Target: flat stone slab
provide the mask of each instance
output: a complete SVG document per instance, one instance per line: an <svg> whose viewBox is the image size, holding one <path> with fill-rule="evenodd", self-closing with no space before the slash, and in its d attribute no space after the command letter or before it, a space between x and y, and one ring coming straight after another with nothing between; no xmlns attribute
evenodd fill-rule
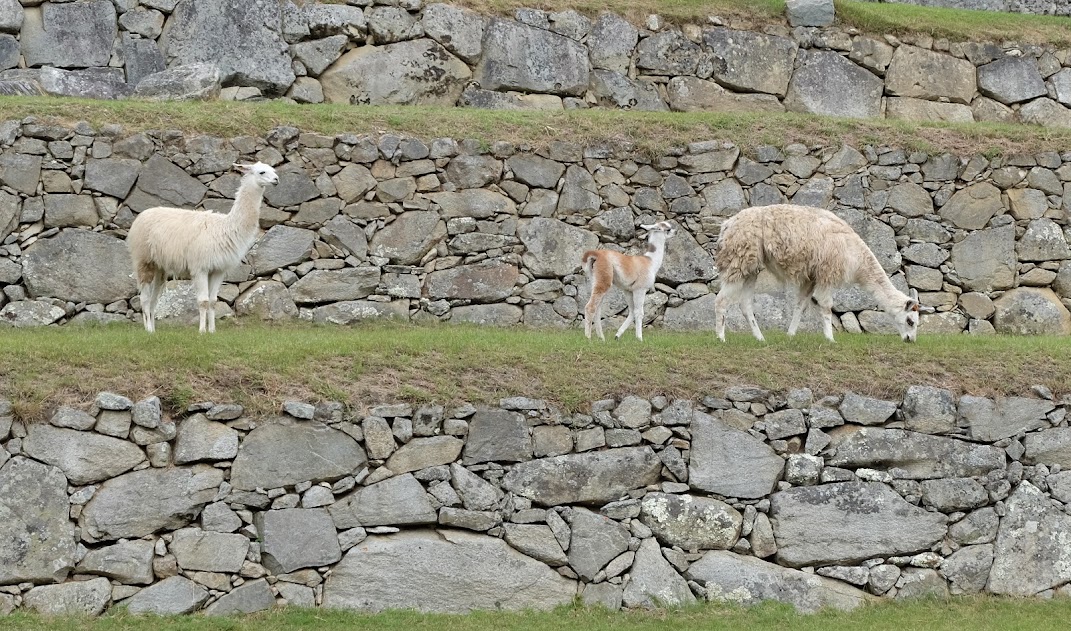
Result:
<svg viewBox="0 0 1071 631"><path fill-rule="evenodd" d="M563 577L546 565L520 553L498 538L452 530L417 530L382 536L372 536L348 552L324 584L324 608L353 609L376 612L391 609L413 609L424 612L465 613L476 610L548 610L571 602L577 593L577 582Z"/></svg>
<svg viewBox="0 0 1071 631"><path fill-rule="evenodd" d="M615 500L628 491L656 482L662 465L656 453L648 447L628 447L580 454L574 454L534 460L516 464L503 479L502 487L545 506L575 503L600 504Z"/></svg>

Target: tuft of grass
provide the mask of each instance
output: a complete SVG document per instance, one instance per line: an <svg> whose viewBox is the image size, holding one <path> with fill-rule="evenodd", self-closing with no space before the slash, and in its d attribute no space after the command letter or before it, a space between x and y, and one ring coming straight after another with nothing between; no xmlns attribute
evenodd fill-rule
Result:
<svg viewBox="0 0 1071 631"><path fill-rule="evenodd" d="M642 344L630 336L604 343L586 340L578 329L555 331L442 324L371 323L354 327L320 326L302 323L272 325L224 321L216 335L199 335L193 327L162 326L152 337L134 323L85 328L72 327L0 330L0 396L13 400L18 416L29 421L47 418L58 405L88 406L99 391L110 390L135 398L158 395L173 413L196 401L237 402L256 414L274 414L285 399L342 401L354 414L380 403L497 403L502 397L519 395L543 399L568 411L584 410L591 401L628 394L697 399L707 395L721 396L732 385L753 384L776 391L809 386L817 395L852 391L883 398L901 398L908 385L925 384L980 396L1027 395L1032 385L1043 384L1059 395L1071 392L1071 364L1063 360L1071 349L1071 337L989 337L921 335L917 344L907 346L895 336L839 334L834 345L815 333L791 338L772 330L767 344L758 343L748 334L733 334L724 345L710 332L674 332L651 328Z"/></svg>
<svg viewBox="0 0 1071 631"><path fill-rule="evenodd" d="M0 618L0 631L253 631L693 631L698 628L707 631L773 631L790 628L796 631L895 631L922 629L929 631L1056 631L1066 628L1066 621L1071 612L1071 599L1042 600L958 597L943 600L927 599L888 602L861 607L851 612L826 610L810 615L797 614L790 606L768 603L750 608L705 604L685 608L613 612L600 608L563 607L551 612L480 612L463 615L426 614L413 611L392 611L373 614L333 610L291 608L235 617L176 616L166 617L136 616L124 613L109 614L96 619L34 616L21 613Z"/></svg>

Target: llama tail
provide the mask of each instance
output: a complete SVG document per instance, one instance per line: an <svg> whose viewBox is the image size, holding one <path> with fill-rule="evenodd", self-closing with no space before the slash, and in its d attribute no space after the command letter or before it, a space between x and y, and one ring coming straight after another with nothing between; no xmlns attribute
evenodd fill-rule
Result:
<svg viewBox="0 0 1071 631"><path fill-rule="evenodd" d="M153 263L148 261L138 262L136 269L137 282L139 287L152 283L157 273L157 266Z"/></svg>
<svg viewBox="0 0 1071 631"><path fill-rule="evenodd" d="M597 251L591 250L583 252L582 259L582 267L586 276L591 277L593 267L598 257Z"/></svg>

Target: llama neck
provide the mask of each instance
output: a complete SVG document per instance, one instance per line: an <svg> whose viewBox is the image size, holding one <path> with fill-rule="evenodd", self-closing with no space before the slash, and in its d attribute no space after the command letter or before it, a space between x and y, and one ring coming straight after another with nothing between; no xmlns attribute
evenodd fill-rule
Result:
<svg viewBox="0 0 1071 631"><path fill-rule="evenodd" d="M888 311L902 308L909 298L895 287L873 253L867 247L866 251L867 255L861 263L859 275L862 285L872 293L883 310Z"/></svg>
<svg viewBox="0 0 1071 631"><path fill-rule="evenodd" d="M650 259L652 263L652 268L656 270L660 268L664 257L665 249L665 243L666 235L662 232L651 237L647 245L647 252L643 255Z"/></svg>
<svg viewBox="0 0 1071 631"><path fill-rule="evenodd" d="M253 182L243 179L237 192L236 197L228 216L229 220L239 228L249 230L259 228L259 221L260 207L263 197L264 188Z"/></svg>

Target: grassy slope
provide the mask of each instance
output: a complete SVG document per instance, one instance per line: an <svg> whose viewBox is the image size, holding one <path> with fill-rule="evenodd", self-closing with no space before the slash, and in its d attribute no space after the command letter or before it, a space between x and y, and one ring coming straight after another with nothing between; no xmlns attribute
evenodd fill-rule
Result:
<svg viewBox="0 0 1071 631"><path fill-rule="evenodd" d="M291 631L733 631L744 629L751 631L917 631L1055 631L1065 629L1071 610L1071 598L1045 601L957 598L945 601L896 602L858 609L850 613L828 611L812 615L799 615L787 606L764 605L747 610L710 605L700 606L680 611L638 611L625 613L600 610L563 609L549 613L480 613L461 616L420 614L413 612L393 612L371 615L335 611L305 610L226 618L192 616L163 618L111 615L96 619L60 619L21 615L0 618L0 631L27 631Z"/></svg>
<svg viewBox="0 0 1071 631"><path fill-rule="evenodd" d="M849 390L880 397L899 398L909 384L927 384L978 395L1029 394L1031 385L1042 383L1060 395L1071 391L1071 364L1062 360L1071 350L1071 339L946 336L920 336L919 344L906 345L893 336L839 334L833 346L814 334L790 339L774 331L765 346L740 333L721 345L711 333L675 333L651 328L643 344L629 337L615 343L590 343L579 332L383 324L348 327L300 325L281 327L225 322L215 336L199 336L193 327L167 327L151 338L134 324L105 327L0 331L0 395L16 400L18 413L26 419L42 419L57 404L86 405L103 389L139 398L156 394L174 410L198 400L237 401L257 413L273 413L285 399L345 401L357 412L370 405L401 400L447 404L463 401L496 403L501 397L519 395L546 399L571 410L597 399L629 393L692 398L723 394L726 386L751 383L779 391L808 386L819 395Z"/></svg>

